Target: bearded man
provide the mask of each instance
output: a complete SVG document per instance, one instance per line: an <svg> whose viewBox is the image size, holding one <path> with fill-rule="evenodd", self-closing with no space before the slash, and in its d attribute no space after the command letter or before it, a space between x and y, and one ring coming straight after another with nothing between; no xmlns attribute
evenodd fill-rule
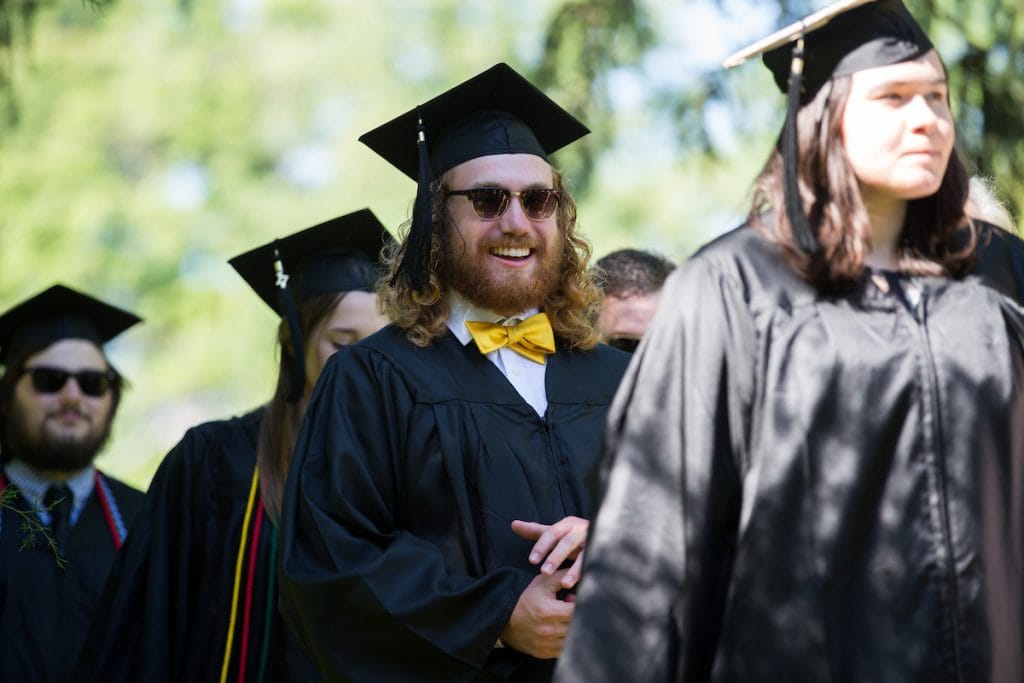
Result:
<svg viewBox="0 0 1024 683"><path fill-rule="evenodd" d="M0 381L0 489L4 490L5 507L0 511L0 666L0 681L54 683L67 680L111 565L142 502L144 494L96 470L92 462L107 441L121 396L123 381L106 357L101 345L140 320L135 315L61 285L56 285L0 315L0 361L5 369Z"/></svg>
<svg viewBox="0 0 1024 683"><path fill-rule="evenodd" d="M593 502L584 481L601 453L606 413L629 355L599 344L594 326L601 297L587 265L591 249L575 228L575 203L547 156L589 131L507 65L499 64L363 136L361 140L420 184L409 233L390 258L390 279L380 295L393 324L329 360L310 402L286 489L282 534L282 601L285 614L328 681L549 681L573 613L573 593Z"/></svg>

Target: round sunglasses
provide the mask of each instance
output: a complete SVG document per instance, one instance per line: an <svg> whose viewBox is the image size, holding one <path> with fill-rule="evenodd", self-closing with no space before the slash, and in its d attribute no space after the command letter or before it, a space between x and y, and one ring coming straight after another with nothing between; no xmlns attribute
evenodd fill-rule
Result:
<svg viewBox="0 0 1024 683"><path fill-rule="evenodd" d="M517 197L526 216L532 220L543 220L549 218L560 204L561 191L556 189L530 189L522 191L514 191L497 187L484 187L465 190L454 190L445 192L445 197L458 196L466 196L472 203L475 212L481 220L494 220L500 218L506 211L510 203L510 196Z"/></svg>
<svg viewBox="0 0 1024 683"><path fill-rule="evenodd" d="M69 378L74 378L83 394L93 397L103 396L114 384L117 380L117 374L112 370L84 370L76 372L72 372L59 368L47 366L24 367L20 374L30 374L32 385L36 392L44 394L51 394L59 392L65 385Z"/></svg>

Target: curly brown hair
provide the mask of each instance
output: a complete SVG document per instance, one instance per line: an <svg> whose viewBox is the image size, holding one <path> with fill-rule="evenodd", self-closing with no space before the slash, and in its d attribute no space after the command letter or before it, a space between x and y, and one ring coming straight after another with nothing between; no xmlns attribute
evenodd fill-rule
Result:
<svg viewBox="0 0 1024 683"><path fill-rule="evenodd" d="M870 220L855 175L845 152L841 126L843 114L850 91L851 75L835 77L823 86L812 100L802 107L797 116L799 155L798 177L804 208L815 231L819 249L813 254L804 253L796 244L784 207L784 179L781 137L754 185L754 194L748 222L781 246L786 260L795 271L821 291L844 291L856 285L864 271L866 258L871 249ZM901 272L916 275L964 275L973 264L976 239L974 228L967 224L963 211L968 189L967 174L954 149L936 194L909 201L900 242L899 268Z"/></svg>
<svg viewBox="0 0 1024 683"><path fill-rule="evenodd" d="M427 347L447 331L446 322L450 312L447 294L448 283L443 271L445 241L443 237L449 226L450 217L443 194L449 189L449 171L431 185L432 216L429 284L421 291L414 290L403 280L394 277L404 256L407 239L386 249L384 257L388 272L381 280L379 290L383 310L414 345ZM556 214L558 227L564 239L560 266L561 276L558 287L548 296L541 307L547 313L556 336L569 347L584 350L592 349L600 341L594 325L603 299L589 265L592 249L588 241L577 232L577 208L560 172L553 170L555 188L562 191ZM409 231L406 223L402 231Z"/></svg>

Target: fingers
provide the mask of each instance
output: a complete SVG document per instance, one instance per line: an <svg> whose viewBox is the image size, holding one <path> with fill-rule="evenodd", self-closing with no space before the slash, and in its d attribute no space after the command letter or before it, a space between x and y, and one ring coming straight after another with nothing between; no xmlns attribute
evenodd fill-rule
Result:
<svg viewBox="0 0 1024 683"><path fill-rule="evenodd" d="M549 526L532 522L527 522L519 520L515 520L511 522L512 531L519 536L528 540L537 540Z"/></svg>
<svg viewBox="0 0 1024 683"><path fill-rule="evenodd" d="M570 568L566 572L561 581L562 588L567 589L573 588L578 582L582 573L583 557L583 551L581 550Z"/></svg>
<svg viewBox="0 0 1024 683"><path fill-rule="evenodd" d="M537 541L529 553L529 561L533 564L542 564L541 572L547 575L553 574L566 560L575 558L584 546L589 525L587 520L573 516L569 516L551 525L547 525L519 520L513 520L512 530L521 537Z"/></svg>
<svg viewBox="0 0 1024 683"><path fill-rule="evenodd" d="M585 521L581 524L577 523L560 530L565 532L559 539L554 533L550 537L546 531L535 545L530 557L531 562L537 563L541 561L541 556L546 552L540 572L549 575L553 574L567 559L575 558L582 549L585 543L587 534L587 525ZM540 547L546 540L549 544L554 543L554 547ZM559 525L553 525L553 530ZM533 560L537 555L537 561ZM557 543L554 542L557 537Z"/></svg>
<svg viewBox="0 0 1024 683"><path fill-rule="evenodd" d="M510 646L539 658L553 658L560 654L575 608L573 602L559 599L557 595L567 570L561 570L550 576L537 574L521 595L507 625L501 635L502 640Z"/></svg>
<svg viewBox="0 0 1024 683"><path fill-rule="evenodd" d="M567 628L573 617L576 605L572 602L555 598L550 608L550 614L558 623L563 625Z"/></svg>
<svg viewBox="0 0 1024 683"><path fill-rule="evenodd" d="M560 570L549 576L540 575L534 580L544 587L545 596L540 609L545 621L568 624L574 614L575 606L572 601L563 600L557 597L557 592L561 590L568 570Z"/></svg>
<svg viewBox="0 0 1024 683"><path fill-rule="evenodd" d="M537 541L531 549L528 560L533 564L538 564L558 541L563 530L557 525L548 525L518 520L514 520L511 524L513 532L524 538ZM550 571L545 573L550 575Z"/></svg>

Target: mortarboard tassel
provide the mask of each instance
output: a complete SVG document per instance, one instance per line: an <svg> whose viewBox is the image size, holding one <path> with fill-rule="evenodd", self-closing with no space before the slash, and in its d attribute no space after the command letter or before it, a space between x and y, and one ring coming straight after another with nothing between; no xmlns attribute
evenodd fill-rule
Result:
<svg viewBox="0 0 1024 683"><path fill-rule="evenodd" d="M277 245L279 241L275 240L274 247L274 267L276 275L275 283L280 307L288 324L292 343L295 381L287 398L288 402L297 402L301 397L305 388L306 374L304 359L305 353L299 318L296 304L288 285L290 277L285 271L280 253Z"/></svg>
<svg viewBox="0 0 1024 683"><path fill-rule="evenodd" d="M804 39L802 35L797 40L794 47L788 83L786 119L783 132L782 149L784 176L784 198L787 214L795 242L802 251L808 254L814 254L819 248L812 228L804 210L799 185L799 148L797 136L797 113L799 109L802 83L804 48Z"/></svg>
<svg viewBox="0 0 1024 683"><path fill-rule="evenodd" d="M417 142L419 165L417 190L412 213L412 220L402 259L390 284L395 285L397 280L403 279L415 292L423 291L429 283L430 259L432 228L432 207L431 188L433 177L422 116L417 109Z"/></svg>

